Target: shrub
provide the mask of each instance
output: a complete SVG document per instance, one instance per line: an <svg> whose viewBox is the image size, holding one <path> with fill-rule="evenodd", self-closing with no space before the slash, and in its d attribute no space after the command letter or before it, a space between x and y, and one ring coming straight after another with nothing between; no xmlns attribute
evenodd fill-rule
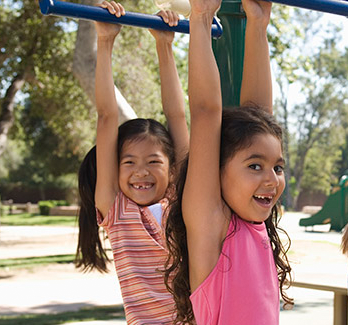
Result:
<svg viewBox="0 0 348 325"><path fill-rule="evenodd" d="M57 206L65 206L69 205L67 201L63 200L47 200L45 201L39 201L38 204L41 216L42 215L49 215L50 209L51 208Z"/></svg>

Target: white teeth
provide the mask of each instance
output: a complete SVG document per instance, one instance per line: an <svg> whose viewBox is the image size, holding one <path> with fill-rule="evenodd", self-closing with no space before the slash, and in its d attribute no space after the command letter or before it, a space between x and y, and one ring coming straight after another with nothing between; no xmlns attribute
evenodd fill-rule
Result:
<svg viewBox="0 0 348 325"><path fill-rule="evenodd" d="M257 198L262 199L267 199L271 200L272 198L272 196L265 196L253 195Z"/></svg>
<svg viewBox="0 0 348 325"><path fill-rule="evenodd" d="M144 185L139 185L133 184L133 187L137 189L147 189L152 187L152 185L151 184L143 186Z"/></svg>

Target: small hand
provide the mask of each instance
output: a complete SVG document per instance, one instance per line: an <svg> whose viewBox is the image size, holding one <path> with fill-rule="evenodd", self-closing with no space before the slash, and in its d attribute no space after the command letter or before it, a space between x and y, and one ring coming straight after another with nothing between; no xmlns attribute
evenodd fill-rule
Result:
<svg viewBox="0 0 348 325"><path fill-rule="evenodd" d="M108 37L112 38L116 36L117 36L121 29L121 25L119 24L114 24L99 22L95 22L95 24L97 32L99 38L104 37ZM99 7L108 9L109 13L115 15L116 17L120 17L125 14L125 10L121 4L114 1L108 2L109 1L104 1L96 6L100 6Z"/></svg>
<svg viewBox="0 0 348 325"><path fill-rule="evenodd" d="M251 0L242 0L242 4L247 16L248 21L249 20L260 21L260 22L263 26L267 27L268 24L270 20L272 2L265 1Z"/></svg>
<svg viewBox="0 0 348 325"><path fill-rule="evenodd" d="M175 12L168 10L161 10L156 14L161 17L162 17L163 21L172 27L172 26L176 26L178 25L179 17ZM149 29L150 33L153 35L156 40L156 42L161 41L172 43L172 42L174 38L174 32L168 31L157 30L153 29Z"/></svg>

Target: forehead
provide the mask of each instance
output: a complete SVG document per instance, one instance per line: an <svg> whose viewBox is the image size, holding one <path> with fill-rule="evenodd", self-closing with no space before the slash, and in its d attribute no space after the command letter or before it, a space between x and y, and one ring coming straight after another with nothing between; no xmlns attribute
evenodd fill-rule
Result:
<svg viewBox="0 0 348 325"><path fill-rule="evenodd" d="M153 155L160 156L165 156L163 149L163 147L157 140L152 137L145 137L147 138L129 140L125 141L122 148L121 153L121 158L125 156L149 156Z"/></svg>
<svg viewBox="0 0 348 325"><path fill-rule="evenodd" d="M236 154L240 159L248 159L248 157L259 157L260 159L271 160L277 160L282 159L283 155L282 154L282 146L281 142L278 138L273 135L269 134L259 134L254 136L251 140L250 146L249 146L238 151Z"/></svg>

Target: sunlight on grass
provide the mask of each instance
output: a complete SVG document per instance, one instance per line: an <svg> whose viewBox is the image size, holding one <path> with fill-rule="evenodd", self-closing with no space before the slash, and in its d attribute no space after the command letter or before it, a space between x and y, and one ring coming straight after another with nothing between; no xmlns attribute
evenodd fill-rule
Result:
<svg viewBox="0 0 348 325"><path fill-rule="evenodd" d="M1 325L56 325L65 324L71 322L87 321L108 320L124 320L125 318L123 307L122 305L117 305L115 306L95 307L83 308L78 311L65 312L61 313L53 314L33 314L10 316L0 316L0 321Z"/></svg>
<svg viewBox="0 0 348 325"><path fill-rule="evenodd" d="M5 259L1 259L0 262L0 269L3 268L28 268L36 266L40 266L49 264L54 263L73 263L74 259L75 259L75 255L74 255L68 254L70 255L61 255L47 256L37 257L21 258Z"/></svg>
<svg viewBox="0 0 348 325"><path fill-rule="evenodd" d="M4 215L0 217L0 221L1 225L5 226L63 226L77 226L77 217L71 216L46 216L34 214L26 213L21 214L9 215Z"/></svg>

